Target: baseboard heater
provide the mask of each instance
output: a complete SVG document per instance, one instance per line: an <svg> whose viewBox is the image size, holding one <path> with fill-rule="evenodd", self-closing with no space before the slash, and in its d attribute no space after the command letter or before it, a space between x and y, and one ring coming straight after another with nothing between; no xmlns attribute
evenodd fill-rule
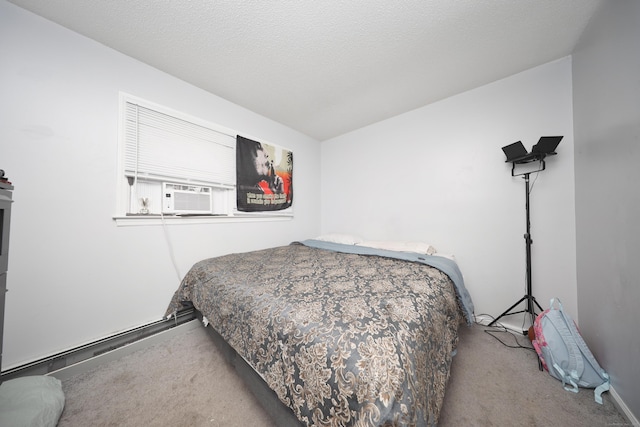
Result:
<svg viewBox="0 0 640 427"><path fill-rule="evenodd" d="M2 381L9 380L13 378L35 375L44 375L100 355L183 324L196 318L195 311L192 307L185 310L178 312L176 316L169 319L164 319L126 331L53 355L4 371L0 374Z"/></svg>

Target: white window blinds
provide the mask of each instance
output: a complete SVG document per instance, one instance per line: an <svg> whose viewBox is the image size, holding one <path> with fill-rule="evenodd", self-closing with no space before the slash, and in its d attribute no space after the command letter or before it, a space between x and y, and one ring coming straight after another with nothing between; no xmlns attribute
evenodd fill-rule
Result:
<svg viewBox="0 0 640 427"><path fill-rule="evenodd" d="M126 176L145 179L196 182L218 186L235 186L235 137L216 130L142 105L137 101L125 100L125 123L124 172Z"/></svg>

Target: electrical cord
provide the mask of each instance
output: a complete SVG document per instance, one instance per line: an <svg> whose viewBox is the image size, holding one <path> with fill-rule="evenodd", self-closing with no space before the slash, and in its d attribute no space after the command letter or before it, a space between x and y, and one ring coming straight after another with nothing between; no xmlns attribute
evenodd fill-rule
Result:
<svg viewBox="0 0 640 427"><path fill-rule="evenodd" d="M535 352L535 349L532 347L522 345L518 340L517 336L511 331L499 322L496 323L497 326L490 326L484 325L480 323L476 320L475 322L476 324L485 328L491 328L489 329L484 329L484 332L495 339L499 342L504 346L510 348L519 349L523 349ZM515 341L515 345L511 345L502 340L497 336L493 333L507 333L512 336L514 341ZM493 320L495 320L493 316L486 314L481 314L481 316L485 316Z"/></svg>
<svg viewBox="0 0 640 427"><path fill-rule="evenodd" d="M535 174L534 178L530 186L529 190L529 194L531 194L536 181L537 180L539 175L539 171L536 171Z"/></svg>
<svg viewBox="0 0 640 427"><path fill-rule="evenodd" d="M172 244L171 243L163 213L160 213L165 238L173 265L178 278L178 283L182 282L182 276L179 270L175 257Z"/></svg>

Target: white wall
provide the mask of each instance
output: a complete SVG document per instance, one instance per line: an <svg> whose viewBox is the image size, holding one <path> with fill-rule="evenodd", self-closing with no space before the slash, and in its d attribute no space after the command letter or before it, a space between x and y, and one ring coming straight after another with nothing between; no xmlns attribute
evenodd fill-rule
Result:
<svg viewBox="0 0 640 427"><path fill-rule="evenodd" d="M161 318L178 283L161 226L117 227L112 218L116 208L116 162L119 91L123 91L293 150L294 154L295 218L291 221L169 226L168 231L182 276L194 262L206 257L279 245L317 235L320 229L318 188L320 147L317 141L192 86L6 2L0 0L0 165L15 185L5 324L3 370Z"/></svg>
<svg viewBox="0 0 640 427"><path fill-rule="evenodd" d="M523 178L512 178L501 147L521 139L528 149L543 135L564 135L556 156L548 159L546 171L539 173L531 194L531 231L532 237L533 293L544 308L552 296L560 297L571 314L577 318L576 295L571 65L571 58L564 58L333 139L322 142L322 233L343 232L356 234L368 239L392 239L430 242L441 252L455 254L476 307L476 314L499 315L525 294L525 184ZM504 318L504 323L522 324L523 319L521 315Z"/></svg>
<svg viewBox="0 0 640 427"><path fill-rule="evenodd" d="M640 323L640 262L640 228L637 223L640 216L640 191L638 187L638 167L640 163L640 58L638 44L640 37L640 2L633 0L618 1L605 3L585 31L574 54L574 84L577 232L577 259L578 295L581 331L599 363L610 373L612 385L638 420L640 416L640 367L640 337L637 328Z"/></svg>

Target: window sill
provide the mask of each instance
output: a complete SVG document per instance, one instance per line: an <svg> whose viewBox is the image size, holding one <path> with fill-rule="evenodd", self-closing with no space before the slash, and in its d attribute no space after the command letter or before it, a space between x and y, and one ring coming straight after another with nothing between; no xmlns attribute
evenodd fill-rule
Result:
<svg viewBox="0 0 640 427"><path fill-rule="evenodd" d="M198 224L230 223L253 222L287 221L293 219L293 213L282 214L262 213L257 214L239 213L231 216L227 215L202 215L180 216L168 215L162 216L157 214L113 216L117 226L140 226L169 224L173 225Z"/></svg>

